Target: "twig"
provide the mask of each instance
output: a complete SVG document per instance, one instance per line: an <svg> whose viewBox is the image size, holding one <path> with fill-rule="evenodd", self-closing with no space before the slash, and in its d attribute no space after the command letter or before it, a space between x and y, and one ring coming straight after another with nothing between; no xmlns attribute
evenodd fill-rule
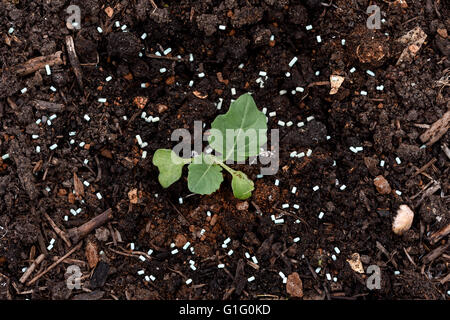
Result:
<svg viewBox="0 0 450 320"><path fill-rule="evenodd" d="M446 143L443 143L441 147L444 152L449 159L450 159L450 150Z"/></svg>
<svg viewBox="0 0 450 320"><path fill-rule="evenodd" d="M25 283L26 281L39 264L43 261L46 255L44 254L40 254L27 269L26 271L19 280L20 283Z"/></svg>
<svg viewBox="0 0 450 320"><path fill-rule="evenodd" d="M446 244L441 246L428 253L427 255L422 258L423 263L426 264L427 264L433 261L443 254L450 246L450 242Z"/></svg>
<svg viewBox="0 0 450 320"><path fill-rule="evenodd" d="M423 195L421 197L415 205L415 207L418 207L426 197L428 197L432 195L438 190L441 188L441 184L438 182L434 181L434 184L430 187L424 191Z"/></svg>
<svg viewBox="0 0 450 320"><path fill-rule="evenodd" d="M429 238L431 244L435 244L439 241L446 236L450 234L450 223L438 231L433 233Z"/></svg>
<svg viewBox="0 0 450 320"><path fill-rule="evenodd" d="M76 53L74 44L72 36L68 35L70 36L66 36L66 45L69 58L69 60L72 66L79 85L82 90L83 88L83 83L81 69L79 61Z"/></svg>
<svg viewBox="0 0 450 320"><path fill-rule="evenodd" d="M158 9L157 5L155 4L154 0L149 0L154 9L153 11L154 13L156 9Z"/></svg>
<svg viewBox="0 0 450 320"><path fill-rule="evenodd" d="M27 283L27 286L29 286L33 284L44 275L54 268L56 266L59 264L74 252L78 250L82 246L82 242L80 242L57 261L48 267L47 269L40 273Z"/></svg>
<svg viewBox="0 0 450 320"><path fill-rule="evenodd" d="M95 217L81 226L70 229L69 229L67 233L69 237L73 242L74 243L76 243L82 239L86 236L92 231L105 223L110 219L112 219L112 210L113 209L109 208L101 214Z"/></svg>
<svg viewBox="0 0 450 320"><path fill-rule="evenodd" d="M167 56L160 56L155 54L145 53L146 57L150 58L159 59L169 60L176 61L180 62L183 61L183 60L184 59L175 57Z"/></svg>
<svg viewBox="0 0 450 320"><path fill-rule="evenodd" d="M431 160L421 168L416 171L413 175L413 177L414 177L419 174L423 172L429 168L427 167L429 167L437 161L437 160L438 159L434 158Z"/></svg>
<svg viewBox="0 0 450 320"><path fill-rule="evenodd" d="M71 247L72 245L70 241L67 237L66 233L59 228L56 224L50 217L47 213L44 212L43 214L44 216L48 221L51 226L57 234L57 235L61 237L62 240L66 243L68 247Z"/></svg>

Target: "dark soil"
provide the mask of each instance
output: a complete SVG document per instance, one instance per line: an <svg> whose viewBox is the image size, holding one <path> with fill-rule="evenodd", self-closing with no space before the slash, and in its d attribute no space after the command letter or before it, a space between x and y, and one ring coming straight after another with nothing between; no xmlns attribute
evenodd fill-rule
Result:
<svg viewBox="0 0 450 320"><path fill-rule="evenodd" d="M372 1L332 1L329 7L318 1L228 0L156 1L156 11L148 0L96 1L41 1L1 0L0 5L0 156L9 154L9 158L0 161L0 299L221 299L290 298L279 272L287 276L297 271L303 283L304 299L448 299L450 254L448 234L435 243L429 237L450 224L449 160L441 147L450 141L449 131L433 144L424 148L419 136L449 109L449 8L447 2L408 0L405 9L396 1L378 1L385 19L380 30L366 29L366 10ZM259 108L277 112L275 117L269 117L268 127L280 129L280 169L276 175L257 178L260 166L236 165L255 181L256 191L246 204L234 199L227 176L220 190L210 196L190 195L185 177L166 190L159 185L157 168L150 161L157 148L171 148L170 135L177 128L193 129L194 120L209 124L229 107L230 100L250 90ZM90 233L76 252L31 284L27 284L71 248L56 234L45 213L64 231L83 224L111 207L112 220ZM405 46L394 41L418 25L428 37L412 62L395 65ZM62 50L63 64L53 65L49 77L44 68L25 76L16 75L14 67L32 58L49 55ZM372 264L381 267L381 290L369 290L365 285L368 275L354 272L346 260L358 252L365 270ZM412 228L400 237L391 231L392 221L400 204L408 204L415 213ZM68 55L65 37L72 34L81 69L83 88L79 85ZM66 8L72 4L81 6L81 30L69 31L66 26ZM78 265L83 275L83 289L68 290L66 282L68 266ZM329 95L330 74L340 74L346 78L336 95ZM372 181L380 174L389 182L392 192L381 195ZM41 254L47 255L24 283L19 282L25 270ZM34 99L63 105L62 109L37 108ZM136 141L136 134L148 143L146 159ZM268 73L262 89L256 81L261 70ZM140 117L143 111L161 121L148 123ZM310 157L290 158L291 152L306 152L311 149ZM441 185L435 192L423 192L434 180ZM284 224L274 224L270 215L284 218ZM277 125L278 120L295 122L291 127ZM246 252L258 259L257 265L245 257ZM299 59L291 69L288 64L295 55ZM363 151L354 154L349 147L363 147ZM195 251L181 248L188 240ZM164 58L157 58L168 48L173 50ZM150 249L154 250L150 257L138 259ZM303 87L305 92L290 93L297 87ZM90 183L76 188L77 180ZM125 33L114 24L127 25ZM221 247L227 237L231 239L226 248ZM75 217L70 210L83 209ZM189 260L195 261L196 270L191 269ZM222 110L215 106L223 98ZM231 88L236 88L237 95L232 97ZM54 238L53 249L46 249ZM438 248L437 255L427 255ZM153 274L154 281L144 279ZM417 170L432 161L424 170ZM55 113L57 117L45 123Z"/></svg>

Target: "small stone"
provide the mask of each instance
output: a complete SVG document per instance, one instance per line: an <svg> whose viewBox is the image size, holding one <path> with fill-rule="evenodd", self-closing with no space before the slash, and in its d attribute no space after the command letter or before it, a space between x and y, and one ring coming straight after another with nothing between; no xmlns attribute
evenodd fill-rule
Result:
<svg viewBox="0 0 450 320"><path fill-rule="evenodd" d="M437 32L442 38L446 39L448 36L448 34L447 29L443 28L439 28L438 27Z"/></svg>
<svg viewBox="0 0 450 320"><path fill-rule="evenodd" d="M398 210L395 218L392 225L392 229L395 234L400 235L409 230L412 224L414 216L414 212L406 205L401 205Z"/></svg>
<svg viewBox="0 0 450 320"><path fill-rule="evenodd" d="M166 105L162 104L158 104L157 107L158 113L162 113L168 110L168 107Z"/></svg>
<svg viewBox="0 0 450 320"><path fill-rule="evenodd" d="M184 246L186 244L187 240L185 236L181 234L178 234L175 239L175 243L176 247L180 248Z"/></svg>
<svg viewBox="0 0 450 320"><path fill-rule="evenodd" d="M292 272L287 278L286 289L287 293L294 297L302 298L303 296L303 288L302 281L299 276L300 275L296 272Z"/></svg>
<svg viewBox="0 0 450 320"><path fill-rule="evenodd" d="M106 228L104 227L100 227L95 230L95 236L97 240L105 242L108 241L110 235L110 231Z"/></svg>
<svg viewBox="0 0 450 320"><path fill-rule="evenodd" d="M236 206L237 210L243 211L248 209L249 205L247 201L243 201L245 202L238 202Z"/></svg>
<svg viewBox="0 0 450 320"><path fill-rule="evenodd" d="M388 182L381 174L374 179L374 184L376 187L377 191L381 194L390 194L392 190Z"/></svg>

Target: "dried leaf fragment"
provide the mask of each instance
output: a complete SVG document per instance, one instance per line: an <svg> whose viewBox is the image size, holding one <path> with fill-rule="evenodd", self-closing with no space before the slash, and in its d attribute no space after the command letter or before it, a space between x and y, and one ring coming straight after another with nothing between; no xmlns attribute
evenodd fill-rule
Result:
<svg viewBox="0 0 450 320"><path fill-rule="evenodd" d="M75 172L74 171L74 176L73 181L74 179L74 186L75 194L77 197L81 197L84 196L84 186L80 179L77 176Z"/></svg>
<svg viewBox="0 0 450 320"><path fill-rule="evenodd" d="M359 253L353 253L350 258L346 260L349 264L353 271L363 274L364 273L364 269L361 261Z"/></svg>
<svg viewBox="0 0 450 320"><path fill-rule="evenodd" d="M331 89L329 94L332 95L336 94L341 86L345 79L344 77L337 75L331 75L330 78Z"/></svg>
<svg viewBox="0 0 450 320"><path fill-rule="evenodd" d="M88 263L88 264L91 269L95 268L99 260L97 252L97 248L96 245L89 241L88 242L85 249L85 253Z"/></svg>

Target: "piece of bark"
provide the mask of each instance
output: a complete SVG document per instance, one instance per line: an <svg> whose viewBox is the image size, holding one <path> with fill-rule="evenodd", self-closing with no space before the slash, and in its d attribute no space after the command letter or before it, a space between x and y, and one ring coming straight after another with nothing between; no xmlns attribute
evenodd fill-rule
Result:
<svg viewBox="0 0 450 320"><path fill-rule="evenodd" d="M45 65L49 65L50 67L54 65L60 65L64 63L61 57L62 52L59 51L51 55L33 58L29 60L22 64L12 67L13 72L20 76L25 76L33 73L41 69L45 68Z"/></svg>
<svg viewBox="0 0 450 320"><path fill-rule="evenodd" d="M429 237L430 241L431 244L435 244L439 241L446 236L450 234L450 224L447 224L446 226L436 232L435 232Z"/></svg>
<svg viewBox="0 0 450 320"><path fill-rule="evenodd" d="M66 45L67 51L69 58L69 60L71 64L76 77L79 85L82 90L83 88L83 82L81 69L80 65L79 60L76 53L75 48L74 42L72 36L68 35L70 36L66 36Z"/></svg>
<svg viewBox="0 0 450 320"><path fill-rule="evenodd" d="M34 107L38 110L45 111L47 111L55 113L60 113L64 111L65 109L65 105L63 104L54 103L41 100L33 100L32 103Z"/></svg>
<svg viewBox="0 0 450 320"><path fill-rule="evenodd" d="M427 264L433 261L443 254L450 246L450 242L446 244L441 246L437 248L430 252L422 258L423 263L426 264Z"/></svg>
<svg viewBox="0 0 450 320"><path fill-rule="evenodd" d="M423 143L426 143L427 147L432 145L442 137L448 130L450 126L450 111L447 111L443 116L443 117L432 124L432 126L421 135L420 138Z"/></svg>
<svg viewBox="0 0 450 320"><path fill-rule="evenodd" d="M104 295L104 291L97 290L87 293L82 293L75 296L74 296L72 300L97 300L101 299Z"/></svg>
<svg viewBox="0 0 450 320"><path fill-rule="evenodd" d="M99 288L103 287L106 281L110 267L109 264L103 261L99 261L94 271L90 280L90 288L93 289Z"/></svg>
<svg viewBox="0 0 450 320"><path fill-rule="evenodd" d="M239 259L237 266L233 283L233 286L236 288L235 291L237 295L241 294L242 290L243 290L247 281L244 270L245 267L245 263L243 259Z"/></svg>
<svg viewBox="0 0 450 320"><path fill-rule="evenodd" d="M14 161L16 165L17 169L17 173L22 186L28 195L31 201L37 199L38 191L34 182L33 167L29 158L23 155L22 151L26 148L21 147L16 139L11 141L9 152L11 157Z"/></svg>

